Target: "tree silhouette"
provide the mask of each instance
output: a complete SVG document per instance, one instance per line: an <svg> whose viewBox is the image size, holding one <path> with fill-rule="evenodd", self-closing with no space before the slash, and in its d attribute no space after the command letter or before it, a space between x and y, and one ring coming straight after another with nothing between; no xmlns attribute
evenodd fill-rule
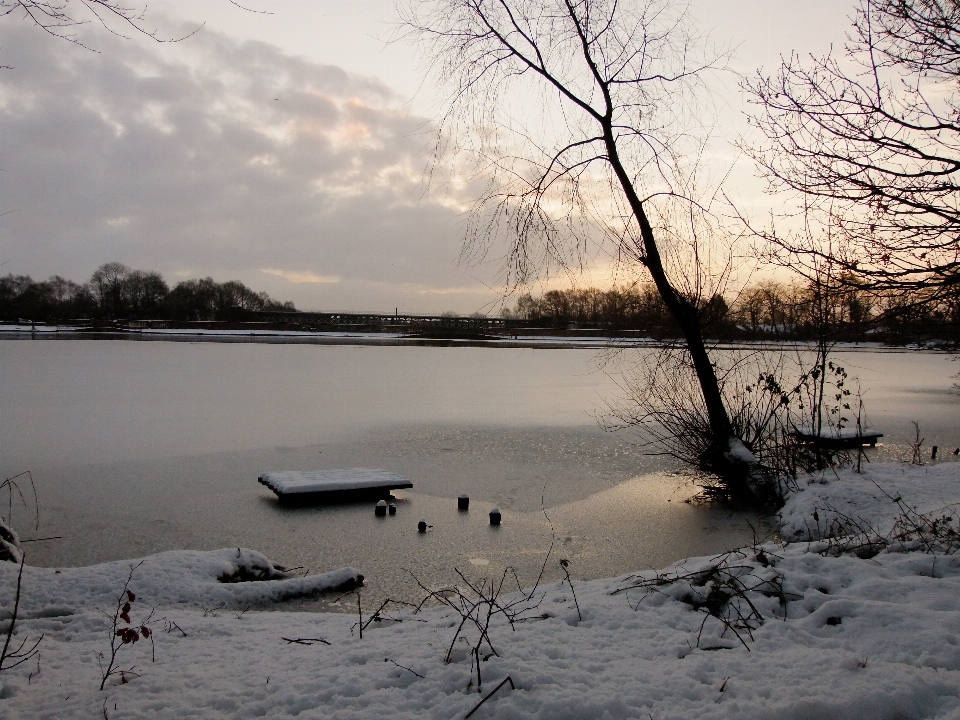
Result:
<svg viewBox="0 0 960 720"><path fill-rule="evenodd" d="M726 53L713 49L708 39L697 34L684 11L668 0L627 3L611 0L409 0L402 10L407 36L423 44L432 71L452 88L437 150L473 162L473 181L487 184L473 214L464 254L474 260L483 258L497 240L507 241L507 284L522 284L551 266L575 271L591 253L602 252L629 266L645 269L684 340L687 360L700 387L707 437L699 453L698 464L744 484L743 464L729 452L735 437L715 370L703 338L704 324L718 312L711 302L727 273L729 258L713 244L718 223L709 210L710 194L702 189L700 160L709 141L707 97L712 73L725 69Z"/></svg>
<svg viewBox="0 0 960 720"><path fill-rule="evenodd" d="M828 262L841 288L861 291L865 288L912 293L912 303L938 303L960 292L960 4L957 0L862 0L847 47L841 55L802 60L794 54L784 59L776 76L757 76L745 86L759 110L752 121L766 140L746 148L775 190L797 193L805 227L795 233L759 228L758 235L773 248L772 258L811 277Z"/></svg>

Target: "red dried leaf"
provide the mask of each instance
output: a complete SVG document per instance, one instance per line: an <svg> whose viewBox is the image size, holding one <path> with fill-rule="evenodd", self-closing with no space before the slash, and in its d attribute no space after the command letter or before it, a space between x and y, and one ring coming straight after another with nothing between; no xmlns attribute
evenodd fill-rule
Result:
<svg viewBox="0 0 960 720"><path fill-rule="evenodd" d="M128 598L131 603L135 601L136 597L134 593L130 590L126 590L126 594Z"/></svg>
<svg viewBox="0 0 960 720"><path fill-rule="evenodd" d="M119 616L119 617L127 623L131 623L131 619L128 614L124 613Z"/></svg>
<svg viewBox="0 0 960 720"><path fill-rule="evenodd" d="M150 629L145 626L141 626L140 631L144 639L145 638L146 639L150 637Z"/></svg>

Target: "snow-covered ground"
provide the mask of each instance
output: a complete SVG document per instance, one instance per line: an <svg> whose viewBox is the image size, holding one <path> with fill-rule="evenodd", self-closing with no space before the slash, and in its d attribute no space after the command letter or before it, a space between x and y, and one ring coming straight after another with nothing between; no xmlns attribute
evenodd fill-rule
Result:
<svg viewBox="0 0 960 720"><path fill-rule="evenodd" d="M217 577L278 573L262 555L236 548L209 553L173 552L147 558L133 571L131 625L138 627L154 605L153 653L148 640L120 647L119 666L134 672L111 677L102 692L98 653L109 651L117 600L134 562L118 562L67 571L26 567L15 643L43 636L36 659L0 675L0 718L463 718L506 677L511 679L477 710L472 718L844 718L960 718L960 553L955 554L960 493L960 462L934 466L866 465L861 475L850 470L804 479L783 510L783 544L772 542L718 557L689 559L664 570L589 582L562 583L498 597L509 612L494 613L488 629L489 643L479 641L478 626L468 621L457 635L463 614L450 607L388 608L383 622L372 622L359 632L357 615L257 611L281 598L342 584L356 573L347 568L326 576L224 584ZM9 617L18 566L0 562L3 613ZM829 537L852 527L867 533L859 539ZM474 649L477 645L482 686L478 692ZM377 609L363 603L364 622ZM473 598L461 582L458 597Z"/></svg>

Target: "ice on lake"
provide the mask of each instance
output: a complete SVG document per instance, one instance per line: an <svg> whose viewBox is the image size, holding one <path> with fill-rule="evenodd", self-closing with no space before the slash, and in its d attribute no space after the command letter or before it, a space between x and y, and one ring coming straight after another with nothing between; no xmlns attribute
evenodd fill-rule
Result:
<svg viewBox="0 0 960 720"><path fill-rule="evenodd" d="M42 510L39 536L62 535L63 540L30 544L28 562L45 565L79 565L176 549L254 548L284 564L319 571L344 566L357 567L367 578L368 591L401 598L415 593L411 571L426 581L449 582L454 567L491 576L513 566L523 579L535 580L547 551L569 560L575 577L604 577L725 549L749 539L758 518L684 503L694 490L668 459L648 455L630 434L602 432L596 418L618 391L614 380L598 369L596 351L465 348L239 345L109 341L0 341L0 429L3 476L30 469L36 482ZM941 354L849 352L842 357L851 375L860 377L872 425L886 433L877 457L914 438L911 420L919 420L928 444L953 447L960 401L947 392L957 365ZM380 467L413 480L416 491L397 491L397 515L375 518L372 503L286 509L255 479L267 470L317 470L350 467ZM503 525L491 529L486 515L493 506L502 509ZM458 494L470 494L470 511L457 512ZM421 517L433 526L426 534L415 532Z"/></svg>

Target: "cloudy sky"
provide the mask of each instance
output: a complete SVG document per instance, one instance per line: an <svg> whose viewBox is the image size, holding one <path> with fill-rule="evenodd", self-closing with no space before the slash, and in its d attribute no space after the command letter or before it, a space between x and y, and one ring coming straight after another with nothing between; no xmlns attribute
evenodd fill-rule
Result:
<svg viewBox="0 0 960 720"><path fill-rule="evenodd" d="M429 187L422 181L440 108L438 90L424 83L415 48L401 41L386 45L395 21L393 0L246 0L247 12L226 0L154 0L146 16L162 37L172 38L203 27L183 42L160 44L143 37L117 38L91 25L80 29L77 36L89 49L47 35L15 12L0 20L0 94L0 272L44 278L55 273L82 282L103 262L117 260L139 269L160 271L170 284L189 278L237 279L305 309L428 312L496 311L501 269L494 253L482 265L459 264L464 214L477 190L464 182ZM761 66L773 70L781 52L821 53L842 43L855 0L696 0L693 16L720 41L737 45L734 67L746 74ZM732 193L760 212L764 203L748 166L734 171ZM726 97L730 138L742 131L742 100L731 91Z"/></svg>

